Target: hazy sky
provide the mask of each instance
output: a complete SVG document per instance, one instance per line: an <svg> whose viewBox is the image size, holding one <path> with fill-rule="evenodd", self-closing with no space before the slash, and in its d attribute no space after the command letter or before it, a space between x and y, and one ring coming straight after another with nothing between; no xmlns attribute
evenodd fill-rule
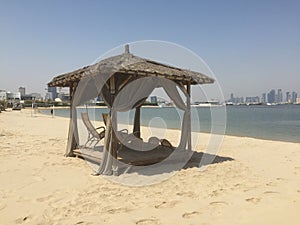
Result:
<svg viewBox="0 0 300 225"><path fill-rule="evenodd" d="M0 89L15 91L21 86L25 86L28 92L44 92L46 85L53 77L62 73L71 71L91 63L107 51L124 43L142 40L162 40L177 43L190 49L204 59L217 77L226 97L232 92L239 96L258 95L273 88L300 92L300 1L270 1L213 1L163 1L159 0L143 1L64 1L44 0L30 1L0 0Z"/></svg>

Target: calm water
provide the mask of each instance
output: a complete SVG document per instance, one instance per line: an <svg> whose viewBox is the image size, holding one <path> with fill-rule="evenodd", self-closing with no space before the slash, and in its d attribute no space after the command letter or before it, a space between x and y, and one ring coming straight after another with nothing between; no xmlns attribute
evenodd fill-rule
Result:
<svg viewBox="0 0 300 225"><path fill-rule="evenodd" d="M276 106L230 106L226 107L227 114L226 125L226 134L228 135L252 137L263 139L276 140L300 143L300 105L280 105ZM181 126L181 119L183 112L174 108L142 108L141 115L141 124L145 126L150 125L156 127L166 127L170 129L179 129ZM192 131L210 132L212 128L211 117L212 119L210 108L192 108ZM122 113L118 114L118 119L120 123L127 123L132 124L134 114L134 110L127 113ZM96 108L94 109L89 109L89 112L91 119L102 120L101 115L103 113L107 113L108 109ZM213 129L217 132L221 133L224 122L218 118L212 123L214 124ZM69 112L68 108L63 110L55 110L55 115L58 116L69 117ZM222 108L215 107L213 112L219 115L222 115ZM78 115L82 112L86 112L86 109L78 109ZM43 110L44 113L49 114L49 110Z"/></svg>

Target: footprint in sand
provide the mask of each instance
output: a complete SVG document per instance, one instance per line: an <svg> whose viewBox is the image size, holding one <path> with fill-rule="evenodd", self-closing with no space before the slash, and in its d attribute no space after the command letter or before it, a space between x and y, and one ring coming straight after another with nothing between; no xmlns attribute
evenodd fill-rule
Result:
<svg viewBox="0 0 300 225"><path fill-rule="evenodd" d="M5 207L6 209L6 204L2 203L0 203L0 211L4 209Z"/></svg>
<svg viewBox="0 0 300 225"><path fill-rule="evenodd" d="M110 214L121 213L125 213L130 211L130 209L126 208L112 208L114 209L110 209L106 211L106 212Z"/></svg>
<svg viewBox="0 0 300 225"><path fill-rule="evenodd" d="M239 183L238 183L233 185L235 186L233 187L239 187L243 185Z"/></svg>
<svg viewBox="0 0 300 225"><path fill-rule="evenodd" d="M223 211L224 211L224 207L225 209L228 205L228 203L224 201L214 201L209 203L209 208L211 212L214 216L218 216L222 215Z"/></svg>
<svg viewBox="0 0 300 225"><path fill-rule="evenodd" d="M25 216L17 219L14 221L18 224L20 224L24 222L29 220L31 217L29 214L28 216Z"/></svg>
<svg viewBox="0 0 300 225"><path fill-rule="evenodd" d="M189 191L187 192L180 192L176 193L176 195L185 197L189 197L193 198L197 197L196 193L192 192L193 191Z"/></svg>
<svg viewBox="0 0 300 225"><path fill-rule="evenodd" d="M245 199L248 203L249 202L256 204L259 203L261 199L259 198L254 197Z"/></svg>
<svg viewBox="0 0 300 225"><path fill-rule="evenodd" d="M265 191L264 194L275 194L280 192L272 191Z"/></svg>
<svg viewBox="0 0 300 225"><path fill-rule="evenodd" d="M163 202L159 204L155 205L155 208L159 209L160 208L172 208L179 202L177 201L164 202L166 201Z"/></svg>
<svg viewBox="0 0 300 225"><path fill-rule="evenodd" d="M225 190L221 188L222 189L218 189L213 191L209 194L209 196L214 197L218 196L224 192Z"/></svg>
<svg viewBox="0 0 300 225"><path fill-rule="evenodd" d="M44 202L51 199L52 198L54 197L51 195L47 195L49 196L37 198L36 201L39 202Z"/></svg>
<svg viewBox="0 0 300 225"><path fill-rule="evenodd" d="M79 224L90 225L94 223L84 221L80 221L76 223L75 224L75 225Z"/></svg>
<svg viewBox="0 0 300 225"><path fill-rule="evenodd" d="M138 220L136 223L136 225L158 225L160 224L158 220L156 219L140 219L142 220Z"/></svg>
<svg viewBox="0 0 300 225"><path fill-rule="evenodd" d="M267 184L266 182L266 186L276 186L276 183L272 182L268 182Z"/></svg>
<svg viewBox="0 0 300 225"><path fill-rule="evenodd" d="M213 201L215 202L211 202L208 204L213 205L228 205L228 203L224 201Z"/></svg>
<svg viewBox="0 0 300 225"><path fill-rule="evenodd" d="M183 218L187 219L191 218L200 214L200 212L196 211L192 211L194 212L188 212L190 213L187 212L182 215Z"/></svg>
<svg viewBox="0 0 300 225"><path fill-rule="evenodd" d="M294 173L297 175L299 172L300 174L300 167L294 167L295 171Z"/></svg>

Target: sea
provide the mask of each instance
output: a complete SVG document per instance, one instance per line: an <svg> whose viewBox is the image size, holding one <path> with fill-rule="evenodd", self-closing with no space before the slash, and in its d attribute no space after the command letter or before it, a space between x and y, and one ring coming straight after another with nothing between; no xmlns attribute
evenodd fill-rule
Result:
<svg viewBox="0 0 300 225"><path fill-rule="evenodd" d="M300 143L300 105L273 105L271 106L259 105L241 106L211 107L192 107L191 113L192 131L197 132L224 134L229 135L245 137L250 137L269 140L275 140L289 142ZM142 107L141 112L141 125L155 127L171 129L181 129L182 123L183 111L173 107ZM90 116L91 120L102 121L102 113L107 113L110 111L106 108L82 107L77 109L78 118L81 112L88 112ZM127 112L118 113L118 123L133 125L134 110ZM55 116L69 117L70 113L69 109L58 109L54 111ZM42 113L50 115L50 110L40 110Z"/></svg>

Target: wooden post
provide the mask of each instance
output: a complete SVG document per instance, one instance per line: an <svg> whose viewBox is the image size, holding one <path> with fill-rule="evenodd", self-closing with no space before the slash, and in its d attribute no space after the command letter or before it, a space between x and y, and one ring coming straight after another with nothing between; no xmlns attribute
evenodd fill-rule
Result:
<svg viewBox="0 0 300 225"><path fill-rule="evenodd" d="M73 150L77 148L78 146L76 138L76 136L78 140L77 120L76 108L73 105L73 99L75 91L77 87L77 83L71 83L69 88L70 100L70 118L69 127L68 140L66 152L65 156L74 156L73 151Z"/></svg>
<svg viewBox="0 0 300 225"><path fill-rule="evenodd" d="M190 101L191 95L191 83L192 82L188 81L187 86L187 94L188 92L187 104L189 116L188 121L188 149L190 152L192 148L191 137L191 99Z"/></svg>
<svg viewBox="0 0 300 225"><path fill-rule="evenodd" d="M136 107L135 111L134 122L133 134L138 138L142 137L141 136L140 129L140 110L141 106L137 106L139 107Z"/></svg>
<svg viewBox="0 0 300 225"><path fill-rule="evenodd" d="M112 170L114 176L118 175L118 167L117 163L118 155L117 149L118 150L116 133L115 133L117 130L117 112L114 112L110 111L111 122L112 126L111 139L112 145L112 149L111 156L113 157ZM111 78L110 76L110 86L111 104L111 108L113 105L116 93L115 79L114 74Z"/></svg>

